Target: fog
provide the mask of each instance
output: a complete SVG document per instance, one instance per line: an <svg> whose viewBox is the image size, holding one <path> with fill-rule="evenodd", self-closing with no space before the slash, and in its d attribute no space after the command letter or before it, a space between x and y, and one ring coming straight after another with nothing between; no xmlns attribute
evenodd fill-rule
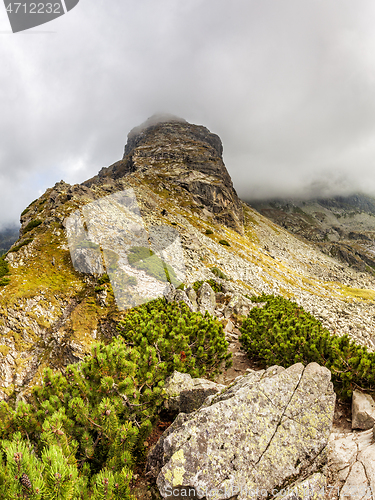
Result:
<svg viewBox="0 0 375 500"><path fill-rule="evenodd" d="M375 4L370 0L362 0L360 4L345 0L285 0L281 2L274 0L191 0L185 3L168 0L119 1L113 2L81 0L69 13L49 23L21 33L11 33L5 9L0 7L0 228L17 222L20 213L28 204L61 179L73 184L81 182L122 157L128 132L155 113L170 113L184 118L189 122L204 125L221 137L224 147L224 160L239 195L243 198L348 194L358 190L375 194Z"/></svg>

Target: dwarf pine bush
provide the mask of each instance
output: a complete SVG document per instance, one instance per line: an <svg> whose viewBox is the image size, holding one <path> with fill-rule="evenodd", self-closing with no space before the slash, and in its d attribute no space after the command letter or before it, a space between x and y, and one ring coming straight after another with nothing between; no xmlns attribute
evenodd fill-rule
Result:
<svg viewBox="0 0 375 500"><path fill-rule="evenodd" d="M211 316L191 313L184 304L167 304L163 298L129 311L118 327L120 334L107 345L99 342L93 346L91 354L78 364L69 365L64 372L53 372L49 367L44 371L42 385L33 387L27 402L21 401L15 408L11 403L0 402L0 498L6 500L25 498L32 500L135 500L129 486L134 465L144 454L144 442L148 436L164 398L163 387L165 378L176 369L195 375L214 372L222 360L230 361L221 324Z"/></svg>
<svg viewBox="0 0 375 500"><path fill-rule="evenodd" d="M43 221L40 219L36 219L31 221L25 226L23 233L24 231L24 234L28 232L42 224Z"/></svg>
<svg viewBox="0 0 375 500"><path fill-rule="evenodd" d="M346 335L339 337L330 333L315 317L293 302L278 296L264 294L258 297L251 297L252 302L267 302L263 308L253 308L242 324L240 341L250 356L259 358L269 365L277 364L286 367L298 362L306 363L315 362L330 369L335 389L342 398L349 398L356 387L367 390L375 390L375 353L369 352L366 347L357 345Z"/></svg>
<svg viewBox="0 0 375 500"><path fill-rule="evenodd" d="M162 298L148 303L129 311L124 320L119 323L118 331L130 345L137 347L141 352L145 360L149 357L163 362L166 366L167 372L171 373L175 370L189 373L194 377L206 375L213 375L217 372L222 361L225 361L228 367L231 363L231 354L227 352L228 344L221 324L218 320L207 313L203 316L199 313L192 312L183 302L168 303Z"/></svg>
<svg viewBox="0 0 375 500"><path fill-rule="evenodd" d="M10 272L8 263L5 259L5 255L0 257L0 287L5 286L9 284L11 280L7 276Z"/></svg>

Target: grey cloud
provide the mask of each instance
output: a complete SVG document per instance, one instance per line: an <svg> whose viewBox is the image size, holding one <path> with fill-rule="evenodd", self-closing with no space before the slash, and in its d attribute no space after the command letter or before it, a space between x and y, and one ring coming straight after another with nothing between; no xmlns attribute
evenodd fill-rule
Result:
<svg viewBox="0 0 375 500"><path fill-rule="evenodd" d="M320 189L336 195L351 188L375 192L374 160L375 156L375 36L373 31L375 6L371 0L363 0L360 7L351 1L278 0L190 0L184 3L173 0L108 2L98 0L94 2L80 2L72 11L38 30L55 31L47 34L5 34L9 27L5 12L0 13L0 178L2 195L0 199L0 226L17 220L22 209L48 187L61 179L71 183L81 182L121 157L128 132L156 112L171 113L207 127L223 140L225 161L240 197L305 195Z"/></svg>

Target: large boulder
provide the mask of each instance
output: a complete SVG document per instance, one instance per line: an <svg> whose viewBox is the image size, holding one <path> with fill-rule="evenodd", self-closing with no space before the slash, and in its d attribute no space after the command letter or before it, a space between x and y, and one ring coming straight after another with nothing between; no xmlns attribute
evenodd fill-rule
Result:
<svg viewBox="0 0 375 500"><path fill-rule="evenodd" d="M192 305L194 313L195 312L196 312L198 308L197 301L197 295L193 288L190 286L186 288L185 292Z"/></svg>
<svg viewBox="0 0 375 500"><path fill-rule="evenodd" d="M191 311L196 312L197 308L196 304L192 304L192 303L185 291L178 289L175 288L173 284L168 284L164 292L164 296L168 303L169 302L183 302L188 306Z"/></svg>
<svg viewBox="0 0 375 500"><path fill-rule="evenodd" d="M209 398L205 405L191 415L181 413L159 441L148 457L147 471L156 477L159 490L164 499L173 494L173 498L207 498L214 500L228 499L235 495L238 500L244 500L254 496L254 492L262 490L268 494L299 477L307 477L321 467L326 459L325 451L331 429L335 400L330 371L313 362L306 367L299 363L285 369L273 367L265 372L252 372L238 380L223 393Z"/></svg>
<svg viewBox="0 0 375 500"><path fill-rule="evenodd" d="M203 315L207 310L209 314L214 315L215 310L216 306L216 298L215 293L211 287L207 282L204 282L198 290L197 294L198 296L198 309Z"/></svg>
<svg viewBox="0 0 375 500"><path fill-rule="evenodd" d="M368 394L355 390L352 397L352 429L360 429L365 430L370 429L374 426L375 422L375 402L372 397Z"/></svg>
<svg viewBox="0 0 375 500"><path fill-rule="evenodd" d="M176 371L165 381L164 390L168 396L164 403L164 407L168 410L175 412L179 412L190 413L199 408L207 398L209 396L217 394L224 390L226 386L201 378L193 378L188 374Z"/></svg>
<svg viewBox="0 0 375 500"><path fill-rule="evenodd" d="M241 202L235 190L230 176L224 164L222 155L223 147L220 138L204 127L188 123L179 117L163 115L154 115L145 122L130 131L124 153L123 159L108 167L104 167L99 174L85 183L86 186L106 184L114 180L120 179L134 172L142 172L145 177L154 181L155 172L163 171L163 179L168 179L168 185L176 189L183 189L191 195L197 205L207 210L208 216L213 216L213 221L231 228L243 234L243 210Z"/></svg>
<svg viewBox="0 0 375 500"><path fill-rule="evenodd" d="M255 303L245 297L241 295L234 295L229 302L225 308L223 313L225 318L228 318L234 315L247 316L251 309L255 307L263 307L264 303Z"/></svg>

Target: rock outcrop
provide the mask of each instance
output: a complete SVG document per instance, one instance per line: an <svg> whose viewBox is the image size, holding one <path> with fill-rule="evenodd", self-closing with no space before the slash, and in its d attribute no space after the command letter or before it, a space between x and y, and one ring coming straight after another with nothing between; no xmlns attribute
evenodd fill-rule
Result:
<svg viewBox="0 0 375 500"><path fill-rule="evenodd" d="M355 390L352 397L352 429L358 429L367 430L373 428L375 421L375 402L372 397L368 394Z"/></svg>
<svg viewBox="0 0 375 500"><path fill-rule="evenodd" d="M375 496L375 445L372 429L360 433L338 434L332 433L329 444L328 451L328 473L330 496L331 498L343 500L374 500Z"/></svg>
<svg viewBox="0 0 375 500"><path fill-rule="evenodd" d="M220 395L210 396L204 405L191 415L181 413L161 438L148 457L147 470L156 477L161 496L166 498L173 493L175 498L193 496L215 500L234 498L242 500L267 494L274 496L278 490L293 483L296 478L303 479L308 477L324 464L326 457L326 448L331 429L335 400L330 371L312 362L305 369L301 363L286 369L275 367L251 373L241 378Z"/></svg>
<svg viewBox="0 0 375 500"><path fill-rule="evenodd" d="M190 193L199 205L214 217L217 222L243 233L243 214L242 207L222 158L223 147L220 138L205 127L191 124L182 119L166 115L152 117L145 123L135 128L129 133L123 159L111 166L101 170L98 176L85 183L85 185L101 184L121 178L130 173L138 172L162 174L164 183L178 185Z"/></svg>
<svg viewBox="0 0 375 500"><path fill-rule="evenodd" d="M188 374L175 371L166 381L163 389L167 396L167 398L164 403L164 408L172 412L180 413L182 412L187 414L192 412L201 407L203 403L209 396L217 394L223 391L226 387L223 385L201 378L193 378Z"/></svg>
<svg viewBox="0 0 375 500"><path fill-rule="evenodd" d="M216 305L216 298L215 293L211 287L207 282L204 282L198 290L197 294L198 298L198 310L204 315L206 311L213 316L215 311Z"/></svg>

